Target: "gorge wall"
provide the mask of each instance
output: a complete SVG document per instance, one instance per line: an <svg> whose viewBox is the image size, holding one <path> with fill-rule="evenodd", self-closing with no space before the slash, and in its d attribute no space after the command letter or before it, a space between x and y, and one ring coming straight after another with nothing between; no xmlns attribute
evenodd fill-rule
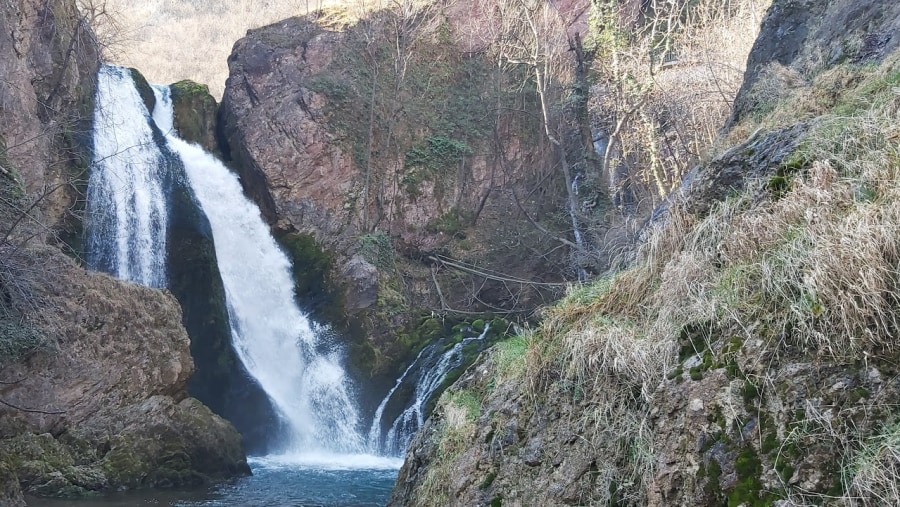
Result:
<svg viewBox="0 0 900 507"><path fill-rule="evenodd" d="M774 0L765 17L720 151L693 169L645 235L646 245L627 269L575 289L545 313L540 326L490 349L443 395L434 414L413 440L389 505L885 505L899 502L896 491L898 356L894 327L897 320L896 235L876 232L895 228L900 67L897 4L871 0L807 1Z"/></svg>
<svg viewBox="0 0 900 507"><path fill-rule="evenodd" d="M553 238L571 235L563 205L566 186L549 144L543 139L538 98L524 70L500 70L476 43L468 42L462 24L468 13L439 3L417 14L386 10L351 20L347 11L327 11L310 18L295 18L252 31L237 43L229 60L230 74L220 110L219 129L247 193L257 202L285 245L317 244L334 299L359 337L351 347L351 360L363 376L394 380L402 363L438 331L469 314L525 315L555 297L564 278L575 276L565 245ZM447 321L431 321L434 314L451 316ZM582 146L579 157L586 156L591 148Z"/></svg>

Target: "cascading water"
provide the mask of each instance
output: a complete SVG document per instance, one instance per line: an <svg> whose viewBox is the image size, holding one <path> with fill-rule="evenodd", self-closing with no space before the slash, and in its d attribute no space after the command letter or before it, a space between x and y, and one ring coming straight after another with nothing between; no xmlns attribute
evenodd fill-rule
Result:
<svg viewBox="0 0 900 507"><path fill-rule="evenodd" d="M173 128L173 111L169 87L154 86L156 102L153 118L164 134L169 147L181 158L190 184L211 225L231 323L233 344L243 364L270 398L290 431L283 451L294 454L333 453L342 454L363 452L363 440L358 431L359 417L351 392L349 380L341 364L341 350L329 337L328 330L309 321L296 305L290 262L272 237L256 206L244 196L238 178L219 161L200 147L186 142L178 137Z"/></svg>
<svg viewBox="0 0 900 507"><path fill-rule="evenodd" d="M168 195L181 162L189 183L212 228L220 272L225 291L234 348L246 368L273 402L287 430L281 446L285 453L311 455L350 454L364 451L364 441L359 432L359 417L348 378L341 364L342 351L326 329L311 323L296 305L290 262L275 242L255 205L245 198L236 176L211 155L177 137L173 129L173 110L168 87L153 87L157 105L151 118L128 69L104 64L99 73L93 138L95 153L88 189L89 234L88 257L90 266L148 286L166 287L166 250ZM165 137L153 128L154 121Z"/></svg>
<svg viewBox="0 0 900 507"><path fill-rule="evenodd" d="M490 325L485 325L484 330L477 336L464 338L444 352L442 341L425 347L405 371L377 408L369 434L369 444L372 451L389 455L400 455L404 454L414 434L423 424L428 415L425 407L442 385L450 372L461 366L465 358L465 351L473 345L478 345L477 350L482 350L487 344L485 340L489 333ZM409 382L415 384L412 401L394 420L383 439L381 437L383 430L383 413L400 387Z"/></svg>
<svg viewBox="0 0 900 507"><path fill-rule="evenodd" d="M109 272L120 278L155 287L164 287L166 280L165 266L166 252L167 212L166 194L171 158L160 149L154 137L147 110L133 82L131 72L125 68L103 65L98 75L93 137L94 152L87 192L88 248L87 263L93 269Z"/></svg>
<svg viewBox="0 0 900 507"><path fill-rule="evenodd" d="M180 246L177 232L185 220L201 220L197 227L211 229L225 297L234 348L243 365L271 400L285 427L279 454L248 459L255 475L199 494L216 505L269 504L367 506L385 504L402 460L363 454L366 444L359 432L360 420L349 379L342 365L343 352L327 328L311 323L296 305L290 262L271 236L255 205L245 198L237 178L209 153L180 139L174 132L172 104L168 87L153 87L157 105L151 117L135 86L130 70L104 65L99 74L93 137L95 151L88 191L88 265L151 287L167 286L166 258ZM184 192L199 203L206 217L190 218L183 211ZM182 505L210 505L203 498L198 502Z"/></svg>

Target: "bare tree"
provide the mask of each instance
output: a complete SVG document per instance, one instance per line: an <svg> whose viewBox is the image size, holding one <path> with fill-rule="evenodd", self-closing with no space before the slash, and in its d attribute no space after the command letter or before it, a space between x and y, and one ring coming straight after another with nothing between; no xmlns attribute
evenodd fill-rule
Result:
<svg viewBox="0 0 900 507"><path fill-rule="evenodd" d="M402 158L376 160L375 150L390 154L398 142L395 138L396 128L404 113L403 97L406 89L409 67L417 55L417 46L424 40L433 36L442 19L442 11L450 2L443 1L390 0L361 0L353 6L356 16L365 20L359 30L364 42L363 56L367 69L370 87L367 94L368 119L363 177L362 204L359 209L362 228L367 231L374 230L385 217L392 215L393 200L385 198L397 192L401 184L399 180L402 171L393 164L403 164ZM389 167L378 167L379 163L391 165ZM394 174L394 179L386 178L386 174ZM374 208L375 215L370 214Z"/></svg>
<svg viewBox="0 0 900 507"><path fill-rule="evenodd" d="M565 143L566 128L570 121L563 103L568 82L573 73L573 61L567 53L576 43L568 40L566 22L551 2L540 0L483 0L479 5L480 14L490 32L488 49L496 56L499 65L506 67L525 67L538 97L543 135L552 147L556 162L561 170L566 190L567 209L575 242L566 241L575 251L577 258L585 258L591 255L585 243L578 215L579 206L576 191L576 184ZM580 279L588 275L580 266L583 262L577 261Z"/></svg>

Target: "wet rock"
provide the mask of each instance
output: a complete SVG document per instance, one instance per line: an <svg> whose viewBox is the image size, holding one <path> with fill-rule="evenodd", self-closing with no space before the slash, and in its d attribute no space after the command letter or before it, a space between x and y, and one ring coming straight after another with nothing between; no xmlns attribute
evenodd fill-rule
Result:
<svg viewBox="0 0 900 507"><path fill-rule="evenodd" d="M172 103L174 111L174 126L180 138L192 143L198 144L221 159L222 155L217 139L217 114L218 106L215 99L209 92L208 86L188 80L183 80L170 85Z"/></svg>
<svg viewBox="0 0 900 507"><path fill-rule="evenodd" d="M348 312L353 313L369 308L376 303L378 296L378 271L376 267L359 255L354 255L342 268L342 278L346 280L347 286L345 293L345 305Z"/></svg>

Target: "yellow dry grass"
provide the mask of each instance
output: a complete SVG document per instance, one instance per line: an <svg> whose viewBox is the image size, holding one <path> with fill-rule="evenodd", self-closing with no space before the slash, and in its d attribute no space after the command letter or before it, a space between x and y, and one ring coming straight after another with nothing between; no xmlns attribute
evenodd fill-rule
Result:
<svg viewBox="0 0 900 507"><path fill-rule="evenodd" d="M590 409L584 416L596 427L598 446L607 434L636 446L648 441L646 418L656 390L676 365L679 335L691 325L697 330L709 324L766 342L773 351L788 341L800 354L843 362L897 358L900 323L900 91L900 56L899 52L877 68L849 65L780 93L777 106L753 125L777 125L787 116L782 108L803 107L805 118L816 118L804 142L782 167L784 175L748 183L746 191L716 205L706 217L691 216L674 203L665 223L651 231L635 266L615 276L573 289L548 315L539 331L542 336L557 337L552 344L535 344L545 356L539 366L561 369L565 380L579 386ZM878 504L896 493L896 427L888 445L865 446L858 435L841 436L840 446L846 463L858 463L846 481L850 504ZM633 462L636 476L651 477L653 457ZM871 456L857 453L869 448ZM612 462L623 455L607 456Z"/></svg>

